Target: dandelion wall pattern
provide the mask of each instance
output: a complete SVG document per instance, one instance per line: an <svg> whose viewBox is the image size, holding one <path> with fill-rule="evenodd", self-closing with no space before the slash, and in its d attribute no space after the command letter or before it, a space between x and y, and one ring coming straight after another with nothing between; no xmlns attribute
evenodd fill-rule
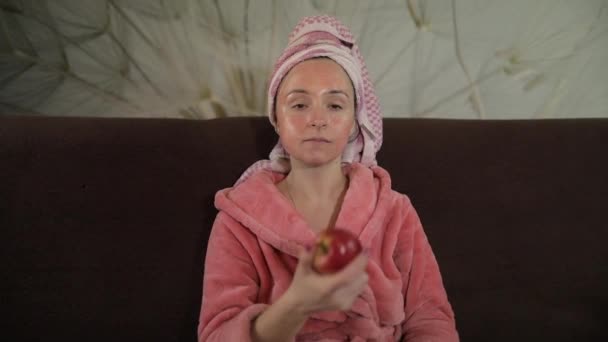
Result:
<svg viewBox="0 0 608 342"><path fill-rule="evenodd" d="M501 118L608 117L608 0L569 1L565 0L425 0L344 1L214 0L0 0L0 114L210 118L245 115L262 115L265 111L265 88L272 64L286 43L288 33L302 16L324 13L335 15L355 32L373 78L386 116L496 119Z"/></svg>

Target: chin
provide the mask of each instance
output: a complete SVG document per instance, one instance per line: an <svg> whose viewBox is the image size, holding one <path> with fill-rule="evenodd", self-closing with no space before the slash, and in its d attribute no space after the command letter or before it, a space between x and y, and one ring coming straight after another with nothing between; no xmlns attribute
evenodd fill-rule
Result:
<svg viewBox="0 0 608 342"><path fill-rule="evenodd" d="M336 156L338 157L319 157L297 158L300 164L310 167L319 167L341 161L341 156Z"/></svg>
<svg viewBox="0 0 608 342"><path fill-rule="evenodd" d="M311 167L319 167L334 163L340 164L344 148L347 147L345 143L342 149L341 146L332 146L331 148L317 149L311 149L289 148L292 146L284 146L291 157L296 160L301 165Z"/></svg>

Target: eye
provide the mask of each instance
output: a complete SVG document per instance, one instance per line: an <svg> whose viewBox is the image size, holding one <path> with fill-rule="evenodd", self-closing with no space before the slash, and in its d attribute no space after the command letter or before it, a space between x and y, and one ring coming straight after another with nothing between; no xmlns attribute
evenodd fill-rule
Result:
<svg viewBox="0 0 608 342"><path fill-rule="evenodd" d="M329 106L331 110L338 111L342 110L344 108L341 105L337 104L330 104Z"/></svg>
<svg viewBox="0 0 608 342"><path fill-rule="evenodd" d="M293 105L290 107L293 109L299 110L302 110L306 108L306 105L302 103L297 103Z"/></svg>

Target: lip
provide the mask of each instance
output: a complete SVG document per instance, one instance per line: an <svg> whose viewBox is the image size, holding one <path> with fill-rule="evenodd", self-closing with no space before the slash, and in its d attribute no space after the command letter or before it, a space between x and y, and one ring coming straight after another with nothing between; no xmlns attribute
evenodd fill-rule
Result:
<svg viewBox="0 0 608 342"><path fill-rule="evenodd" d="M330 143L330 140L327 139L322 137L312 137L314 138L305 139L304 142L313 142L326 143Z"/></svg>

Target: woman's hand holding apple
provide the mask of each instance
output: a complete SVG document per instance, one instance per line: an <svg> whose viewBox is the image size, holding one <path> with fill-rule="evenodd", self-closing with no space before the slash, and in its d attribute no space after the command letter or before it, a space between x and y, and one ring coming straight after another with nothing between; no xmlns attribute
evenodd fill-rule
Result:
<svg viewBox="0 0 608 342"><path fill-rule="evenodd" d="M333 228L320 233L313 249L308 251L302 248L299 254L299 260L290 286L282 296L265 310L253 321L251 335L253 341L278 341L291 340L304 325L312 313L324 311L348 310L367 285L368 277L366 270L368 258L366 253L361 253L361 245L356 236L346 230Z"/></svg>
<svg viewBox="0 0 608 342"><path fill-rule="evenodd" d="M292 282L285 295L300 314L309 315L316 312L339 310L348 310L366 286L368 281L368 276L365 270L369 259L364 253L360 253L360 247L355 258L340 270L333 273L319 273L314 265L315 251L300 251L299 260Z"/></svg>

